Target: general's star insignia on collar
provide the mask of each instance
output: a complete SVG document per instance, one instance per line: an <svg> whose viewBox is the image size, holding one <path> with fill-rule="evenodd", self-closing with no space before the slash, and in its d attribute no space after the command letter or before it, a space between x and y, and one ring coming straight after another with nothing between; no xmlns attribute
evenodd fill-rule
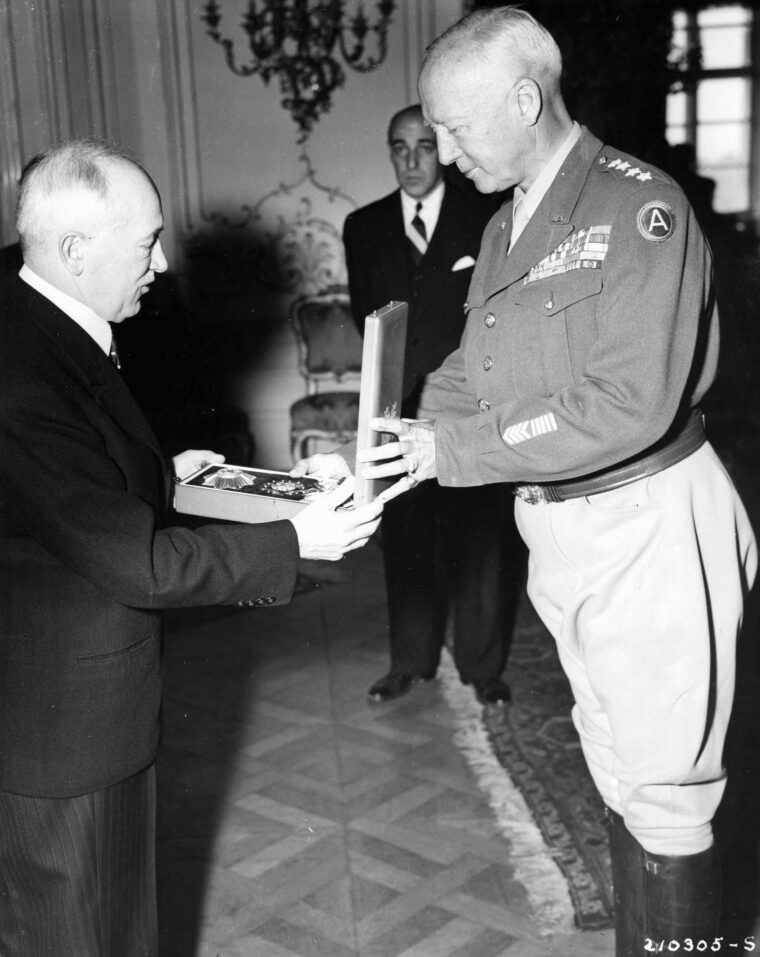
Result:
<svg viewBox="0 0 760 957"><path fill-rule="evenodd" d="M663 201L653 200L643 205L637 215L637 227L640 233L646 240L657 243L665 242L673 235L676 227L676 218L671 206Z"/></svg>

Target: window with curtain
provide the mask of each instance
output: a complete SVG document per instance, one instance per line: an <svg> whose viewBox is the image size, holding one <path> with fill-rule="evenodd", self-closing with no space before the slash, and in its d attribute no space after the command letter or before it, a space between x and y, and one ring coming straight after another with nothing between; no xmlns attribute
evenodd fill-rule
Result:
<svg viewBox="0 0 760 957"><path fill-rule="evenodd" d="M670 60L673 82L667 98L666 134L669 145L690 148L696 172L715 181L713 206L716 213L745 213L750 207L753 71L751 41L753 33L753 3L736 3L702 8L675 9L673 13L673 42Z"/></svg>

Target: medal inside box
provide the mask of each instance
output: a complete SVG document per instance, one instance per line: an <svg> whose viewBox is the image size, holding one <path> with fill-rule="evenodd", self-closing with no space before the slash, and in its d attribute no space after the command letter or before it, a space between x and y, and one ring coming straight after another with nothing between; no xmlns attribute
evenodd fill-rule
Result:
<svg viewBox="0 0 760 957"><path fill-rule="evenodd" d="M288 473L224 464L211 464L175 484L175 509L180 513L252 523L292 517L307 504L336 487L337 480L320 480L309 477L292 478Z"/></svg>

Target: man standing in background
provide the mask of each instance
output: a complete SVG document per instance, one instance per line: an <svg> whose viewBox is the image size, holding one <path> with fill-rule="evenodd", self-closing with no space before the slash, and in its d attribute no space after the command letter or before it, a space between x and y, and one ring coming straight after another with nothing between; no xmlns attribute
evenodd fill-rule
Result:
<svg viewBox="0 0 760 957"><path fill-rule="evenodd" d="M510 690L501 679L507 653L505 537L513 522L505 507L505 491L498 487L456 490L428 481L385 506L382 528L389 615L391 663L389 672L369 688L369 699L380 703L397 697L419 682L436 676L449 611L453 612L453 657L463 683L472 684L481 703L507 702ZM458 345L464 325L466 295L484 227L499 203L445 183L433 132L424 124L420 105L410 106L392 116L387 139L399 189L348 216L343 231L353 316L361 332L367 314L393 300L407 301L409 312L405 367L403 416L416 418L419 396L426 377Z"/></svg>

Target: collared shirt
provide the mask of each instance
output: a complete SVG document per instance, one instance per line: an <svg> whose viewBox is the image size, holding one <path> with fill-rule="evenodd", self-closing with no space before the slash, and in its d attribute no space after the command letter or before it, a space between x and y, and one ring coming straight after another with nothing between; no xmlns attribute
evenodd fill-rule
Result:
<svg viewBox="0 0 760 957"><path fill-rule="evenodd" d="M52 285L24 264L19 273L19 277L60 309L83 329L97 344L108 357L110 353L112 338L112 332L110 324L99 316L87 306Z"/></svg>
<svg viewBox="0 0 760 957"><path fill-rule="evenodd" d="M445 190L445 183L443 179L425 198L419 199L409 196L404 190L400 190L402 209L406 235L419 251L424 255L431 240L439 217ZM412 221L417 214L417 205L420 201L422 205L419 215L426 227L427 241L423 239L419 232L412 225Z"/></svg>
<svg viewBox="0 0 760 957"><path fill-rule="evenodd" d="M559 172L562 165L581 134L581 126L574 120L571 132L545 165L527 191L522 190L519 186L515 187L513 199L513 223L510 241L511 250Z"/></svg>

